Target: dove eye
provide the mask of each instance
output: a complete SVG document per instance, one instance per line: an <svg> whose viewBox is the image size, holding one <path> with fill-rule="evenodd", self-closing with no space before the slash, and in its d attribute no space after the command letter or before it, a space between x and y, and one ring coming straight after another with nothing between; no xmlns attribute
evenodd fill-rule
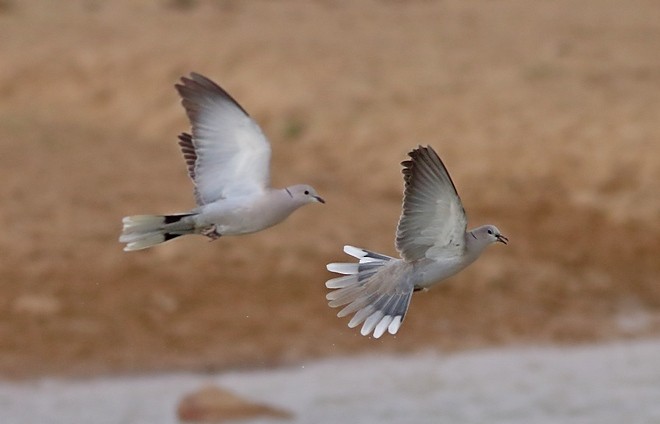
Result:
<svg viewBox="0 0 660 424"><path fill-rule="evenodd" d="M492 236L493 232L491 229L489 229L487 230L488 234L491 234Z"/></svg>
<svg viewBox="0 0 660 424"><path fill-rule="evenodd" d="M305 195L309 195L309 191L307 190L305 190L304 193Z"/></svg>

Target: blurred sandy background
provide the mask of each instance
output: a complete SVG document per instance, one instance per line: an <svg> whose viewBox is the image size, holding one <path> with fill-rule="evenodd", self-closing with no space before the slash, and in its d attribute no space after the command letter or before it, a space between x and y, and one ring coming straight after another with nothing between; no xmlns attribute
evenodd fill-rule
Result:
<svg viewBox="0 0 660 424"><path fill-rule="evenodd" d="M0 376L9 377L165 370L210 370L261 366L357 352L443 350L520 343L569 343L660 335L660 4L653 0L608 0L532 2L526 0L358 1L241 1L223 0L99 1L1 0L0 5L0 321ZM329 203L303 208L277 227L258 234L210 243L201 238L183 238L148 251L123 253L117 239L122 215L184 211L194 206L191 188L175 137L189 127L172 84L192 70L206 75L223 85L261 125L273 144L273 182L277 187L302 182L312 183ZM468 212L471 226L494 222L510 239L509 246L493 246L474 266L428 293L417 294L399 335L374 341L349 328L324 301L325 263L345 259L341 249L347 243L394 255L393 236L400 209L402 182L399 163L416 144L432 144L447 164Z"/></svg>

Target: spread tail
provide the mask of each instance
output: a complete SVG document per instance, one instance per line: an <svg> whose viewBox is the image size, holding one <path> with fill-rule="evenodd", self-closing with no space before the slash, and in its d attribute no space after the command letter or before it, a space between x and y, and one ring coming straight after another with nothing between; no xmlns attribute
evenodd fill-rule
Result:
<svg viewBox="0 0 660 424"><path fill-rule="evenodd" d="M131 251L144 249L164 242L183 235L194 233L194 224L183 219L193 214L185 214L163 215L139 215L124 217L122 234L119 238L119 242L126 243L123 251Z"/></svg>
<svg viewBox="0 0 660 424"><path fill-rule="evenodd" d="M336 316L341 317L354 314L348 325L351 329L362 324L361 334L366 336L372 333L375 338L379 338L387 331L391 334L396 334L402 322L408 307L413 289L406 279L400 281L393 276L377 274L386 265L397 259L381 254L350 246L344 246L344 252L358 259L359 263L333 263L326 265L329 271L345 275L326 281L326 287L334 290L326 295L330 307L337 307L344 306Z"/></svg>

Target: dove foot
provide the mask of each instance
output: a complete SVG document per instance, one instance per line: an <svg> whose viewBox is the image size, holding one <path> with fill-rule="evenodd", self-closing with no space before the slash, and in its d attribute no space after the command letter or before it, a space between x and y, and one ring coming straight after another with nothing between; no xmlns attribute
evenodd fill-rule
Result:
<svg viewBox="0 0 660 424"><path fill-rule="evenodd" d="M217 239L221 237L221 234L217 232L216 226L215 225L211 225L200 232L200 234L205 236L211 239L211 241Z"/></svg>

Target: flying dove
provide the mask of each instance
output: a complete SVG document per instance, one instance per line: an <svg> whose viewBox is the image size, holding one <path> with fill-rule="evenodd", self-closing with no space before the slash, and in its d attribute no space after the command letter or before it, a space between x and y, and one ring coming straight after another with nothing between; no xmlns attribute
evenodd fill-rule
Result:
<svg viewBox="0 0 660 424"><path fill-rule="evenodd" d="M467 217L454 185L441 159L432 148L419 146L408 154L411 160L402 161L404 180L404 192L402 212L397 228L395 246L402 259L351 246L344 246L344 252L358 259L358 263L333 263L326 265L329 271L345 275L326 281L326 287L333 290L326 295L330 307L343 307L337 315L341 317L354 315L347 326L353 328L362 324L361 334L380 338L386 331L395 335L402 323L409 306L413 292L426 289L459 272L477 259L488 245L497 242L507 244L508 240L494 225L486 225L467 231Z"/></svg>
<svg viewBox="0 0 660 424"><path fill-rule="evenodd" d="M119 241L126 244L124 251L141 250L187 234L200 234L213 240L223 236L238 235L257 232L279 223L300 207L310 203L326 203L310 185L300 184L280 189L270 188L269 183L271 148L270 144L258 125L248 114L226 91L209 79L197 73L191 73L190 77L181 77L181 83L175 85L192 127L192 132L179 134L179 144L186 163L189 175L193 182L197 207L189 212L165 215L136 215L123 218L123 229Z"/></svg>

